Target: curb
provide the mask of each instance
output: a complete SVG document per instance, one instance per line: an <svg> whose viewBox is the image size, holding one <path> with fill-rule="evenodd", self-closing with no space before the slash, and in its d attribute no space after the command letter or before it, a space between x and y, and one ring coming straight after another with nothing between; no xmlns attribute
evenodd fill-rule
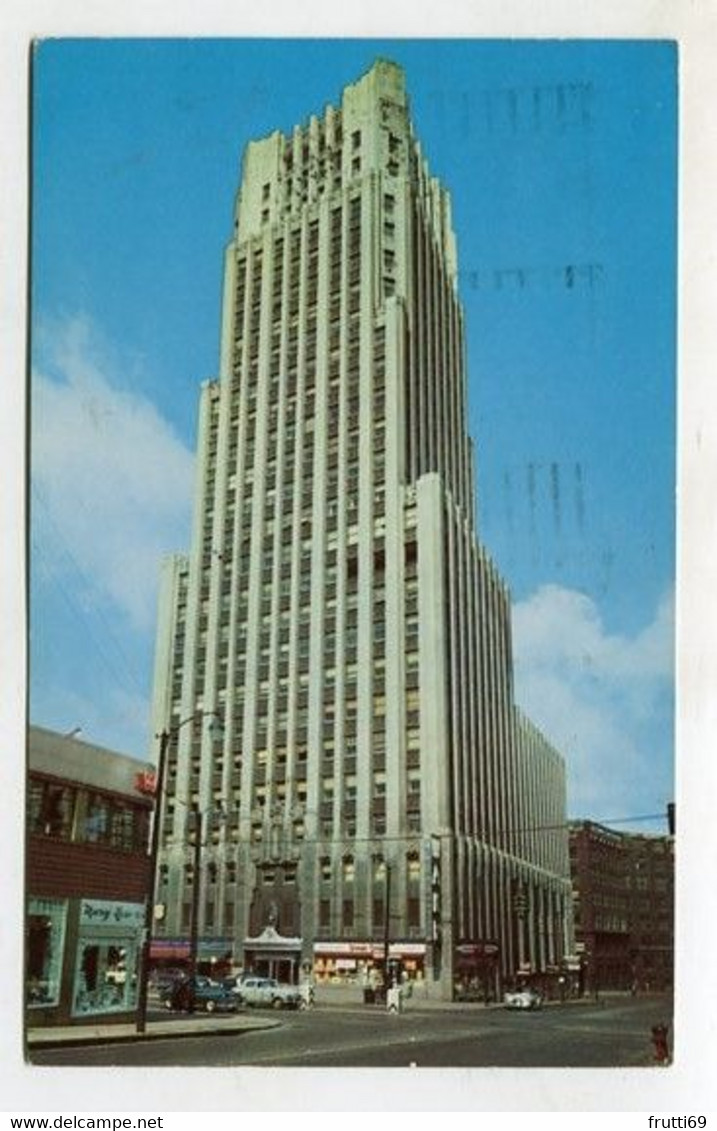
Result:
<svg viewBox="0 0 717 1131"><path fill-rule="evenodd" d="M194 1039L207 1036L238 1035L280 1027L280 1019L263 1019L251 1024L211 1028L204 1027L190 1028L178 1025L159 1031L147 1031L141 1034L135 1031L115 1033L95 1031L91 1034L78 1032L77 1036L72 1035L60 1036L36 1032L27 1034L25 1044L26 1056L34 1049L59 1048L72 1048L100 1044L126 1044L160 1040Z"/></svg>

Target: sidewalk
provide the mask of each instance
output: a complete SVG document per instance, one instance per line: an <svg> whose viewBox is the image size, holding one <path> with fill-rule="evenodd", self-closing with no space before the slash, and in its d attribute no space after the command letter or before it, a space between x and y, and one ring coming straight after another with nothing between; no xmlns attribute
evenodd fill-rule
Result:
<svg viewBox="0 0 717 1131"><path fill-rule="evenodd" d="M68 1047L79 1046L94 1043L118 1043L141 1042L155 1039L177 1039L208 1034L216 1035L235 1034L274 1028L281 1024L280 1017L257 1014L239 1013L220 1016L213 1014L171 1020L149 1021L144 1034L138 1034L134 1024L122 1024L86 1025L29 1029L27 1035L27 1048Z"/></svg>

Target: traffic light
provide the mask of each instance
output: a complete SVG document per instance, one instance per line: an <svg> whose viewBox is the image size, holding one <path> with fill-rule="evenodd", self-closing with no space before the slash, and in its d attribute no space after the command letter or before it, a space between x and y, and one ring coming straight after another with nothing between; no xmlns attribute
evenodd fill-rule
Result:
<svg viewBox="0 0 717 1131"><path fill-rule="evenodd" d="M675 836L675 802L667 803L667 814L668 832L670 836Z"/></svg>

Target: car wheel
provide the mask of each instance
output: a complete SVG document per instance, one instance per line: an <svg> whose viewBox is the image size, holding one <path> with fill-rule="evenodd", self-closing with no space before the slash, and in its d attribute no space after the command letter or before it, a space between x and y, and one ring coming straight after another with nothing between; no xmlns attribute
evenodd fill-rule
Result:
<svg viewBox="0 0 717 1131"><path fill-rule="evenodd" d="M207 1013L213 1013L216 1009L216 1002L212 1000L208 1000L205 1006Z"/></svg>

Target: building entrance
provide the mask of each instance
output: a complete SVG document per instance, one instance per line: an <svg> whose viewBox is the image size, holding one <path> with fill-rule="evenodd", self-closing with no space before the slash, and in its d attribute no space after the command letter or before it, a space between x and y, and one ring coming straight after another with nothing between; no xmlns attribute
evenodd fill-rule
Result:
<svg viewBox="0 0 717 1131"><path fill-rule="evenodd" d="M243 945L243 959L245 972L252 972L261 976L272 977L281 982L298 984L300 980L302 938L281 936L273 927L267 926L259 936L245 939Z"/></svg>

